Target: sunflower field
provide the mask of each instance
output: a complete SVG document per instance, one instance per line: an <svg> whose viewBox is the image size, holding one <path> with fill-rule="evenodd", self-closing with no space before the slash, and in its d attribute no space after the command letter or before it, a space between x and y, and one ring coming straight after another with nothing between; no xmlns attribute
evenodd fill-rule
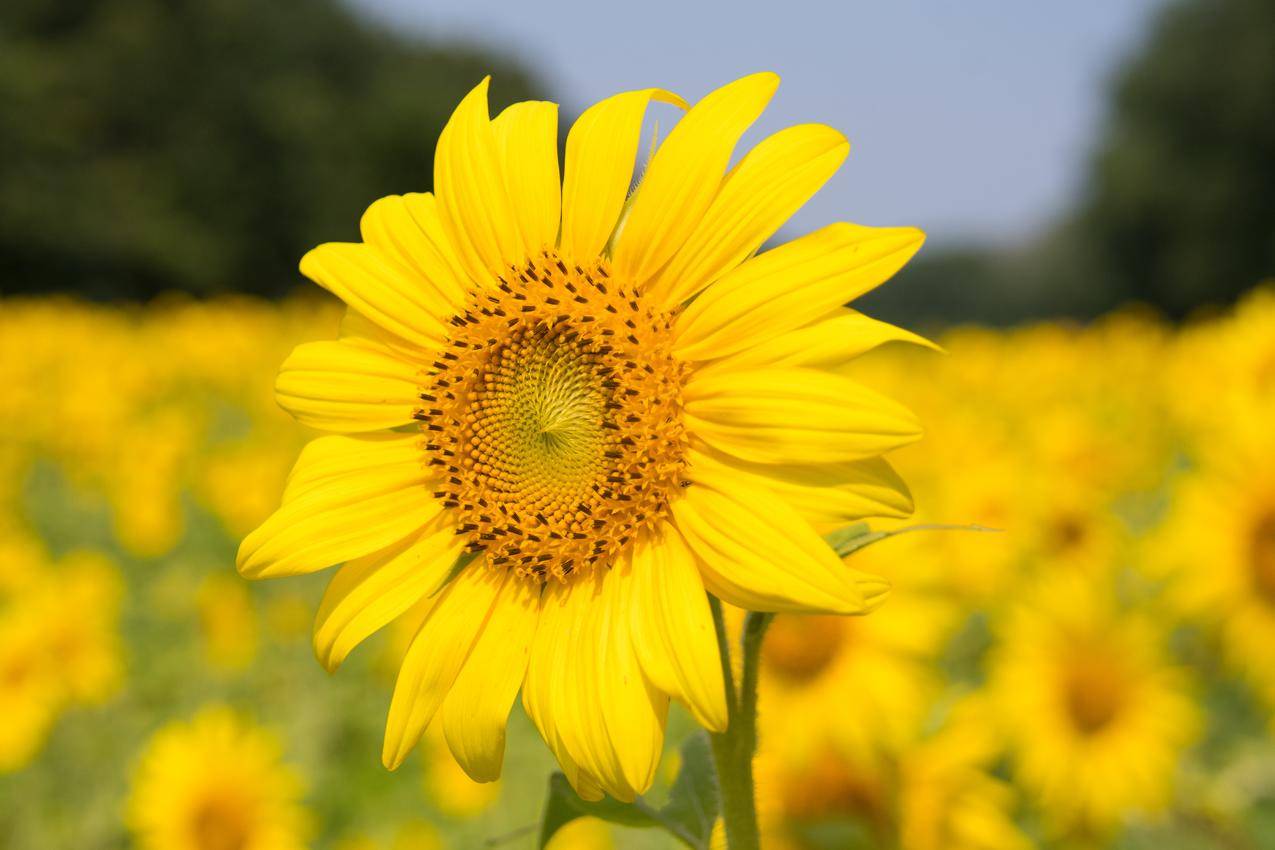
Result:
<svg viewBox="0 0 1275 850"><path fill-rule="evenodd" d="M1003 331L963 326L936 334L936 347L894 340L849 365L857 379L907 403L926 425L925 439L890 456L913 494L870 532L909 530L849 554L848 563L892 581L891 599L868 617L778 615L762 648L756 772L764 847L1013 850L1020 848L1275 848L1275 290L1257 289L1232 311L1173 326L1133 309L1082 326L1050 321ZM334 336L340 315L336 302L296 297L275 303L243 298L161 300L145 307L103 307L63 298L0 301L0 846L7 849L366 850L534 846L554 762L519 705L511 715L503 780L478 785L461 773L436 732L394 773L377 759L394 675L412 632L398 622L352 653L339 677L314 662L310 633L323 577L248 584L234 572L238 542L276 508L289 468L308 435L275 405L272 375L297 343ZM579 818L553 836L550 847L675 847L665 834ZM668 796L693 719L675 708L651 801Z"/></svg>

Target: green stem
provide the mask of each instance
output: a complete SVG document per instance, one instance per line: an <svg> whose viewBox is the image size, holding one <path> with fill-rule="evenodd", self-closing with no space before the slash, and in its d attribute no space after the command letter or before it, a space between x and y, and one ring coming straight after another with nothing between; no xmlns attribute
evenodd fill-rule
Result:
<svg viewBox="0 0 1275 850"><path fill-rule="evenodd" d="M729 850L759 850L760 842L756 811L753 762L756 751L757 677L762 640L773 615L753 612L748 614L741 640L743 666L738 691L734 679L729 645L720 601L710 595L710 603L716 629L726 691L728 714L728 726L725 732L710 735L721 800L721 813Z"/></svg>

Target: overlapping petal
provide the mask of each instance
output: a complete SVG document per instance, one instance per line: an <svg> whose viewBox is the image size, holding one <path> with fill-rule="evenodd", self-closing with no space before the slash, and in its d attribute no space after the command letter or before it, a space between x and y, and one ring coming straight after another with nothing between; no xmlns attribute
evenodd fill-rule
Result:
<svg viewBox="0 0 1275 850"><path fill-rule="evenodd" d="M763 343L823 317L890 278L919 248L925 236L914 228L872 228L849 224L835 224L756 256L722 278L691 303L677 321L676 354L688 360L704 360L727 356Z"/></svg>
<svg viewBox="0 0 1275 850"><path fill-rule="evenodd" d="M465 543L464 538L457 536L449 517L439 516L416 534L381 551L349 562L337 571L328 585L317 614L313 639L316 656L326 669L333 672L358 644L437 590L448 576Z"/></svg>
<svg viewBox="0 0 1275 850"><path fill-rule="evenodd" d="M524 245L532 252L555 247L559 230L562 188L557 147L558 105L550 102L530 101L512 104L492 121L504 168L507 188L513 212Z"/></svg>
<svg viewBox="0 0 1275 850"><path fill-rule="evenodd" d="M576 626L569 587L553 583L545 586L541 601L541 614L534 639L522 692L523 707L556 758L568 781L579 796L587 800L601 800L603 792L598 780L578 762L568 747L566 739L567 725L572 722L566 715L566 708L572 704L563 702L563 691L576 683L559 678L575 660L569 654L571 650L569 640Z"/></svg>
<svg viewBox="0 0 1275 850"><path fill-rule="evenodd" d="M435 154L434 185L440 219L471 281L478 286L487 285L510 264L528 257L528 246L523 240L517 217L507 187L503 151L488 113L488 78L479 83L461 102L440 134Z"/></svg>
<svg viewBox="0 0 1275 850"><path fill-rule="evenodd" d="M446 697L442 709L443 730L451 752L469 776L476 781L484 782L499 779L503 758L506 726L510 708L524 678L539 617L541 589L538 584L514 578L509 581L492 607L488 622Z"/></svg>
<svg viewBox="0 0 1275 850"><path fill-rule="evenodd" d="M913 512L912 496L905 482L883 457L874 457L848 462L804 465L751 463L705 447L700 450L692 450L687 458L693 471L723 465L738 473L755 479L792 507L808 522L818 528L835 527L870 517L902 518Z"/></svg>
<svg viewBox="0 0 1275 850"><path fill-rule="evenodd" d="M596 685L591 678L597 659L597 649L589 629L595 601L600 592L598 576L579 579L569 584L548 583L544 589L541 616L523 690L523 702L528 714L559 761L574 789L585 799L598 799L603 789L613 794L624 783L614 748L609 740L598 700Z"/></svg>
<svg viewBox="0 0 1275 850"><path fill-rule="evenodd" d="M904 342L940 351L934 343L914 333L847 308L842 308L827 318L787 332L708 365L704 369L763 367L806 367L836 370L846 365L856 358L882 345L892 342Z"/></svg>
<svg viewBox="0 0 1275 850"><path fill-rule="evenodd" d="M609 735L615 748L624 785L614 797L628 799L652 785L662 750L669 697L651 683L640 665L634 634L630 627L634 584L633 574L621 564L604 571L601 579L602 595L596 602L598 618L593 636L598 648L594 680L599 689L600 705Z"/></svg>
<svg viewBox="0 0 1275 850"><path fill-rule="evenodd" d="M704 728L722 732L728 724L724 685L715 631L704 587L692 554L676 529L668 525L658 534L640 541L634 548L628 566L631 597L628 607L632 625L633 644L647 678L661 690L685 704Z"/></svg>
<svg viewBox="0 0 1275 850"><path fill-rule="evenodd" d="M695 482L672 507L675 524L694 553L708 590L729 603L749 610L779 612L822 612L842 614L864 614L882 602L889 589L886 580L851 569L839 560L827 543L786 503L769 490L742 476L719 467L693 471Z"/></svg>
<svg viewBox="0 0 1275 850"><path fill-rule="evenodd" d="M631 186L644 116L650 101L665 102L686 109L688 105L678 95L659 89L645 89L615 95L592 106L579 117L568 134L564 175L562 221L560 247L563 254L582 261L600 255L616 227Z"/></svg>
<svg viewBox="0 0 1275 850"><path fill-rule="evenodd" d="M320 341L299 345L282 365L276 381L276 396L280 405L304 425L322 430L352 433L394 428L411 422L414 409L418 406L418 377L421 367L381 345L371 342L357 344L345 341Z"/></svg>
<svg viewBox="0 0 1275 850"><path fill-rule="evenodd" d="M629 630L628 589L620 569L609 569L564 585L548 584L545 589L542 616L524 690L524 704L546 742L565 766L579 766L576 775L564 770L578 792L588 794L593 784L620 800L631 800L651 784L662 746L668 699L643 676Z"/></svg>
<svg viewBox="0 0 1275 850"><path fill-rule="evenodd" d="M842 134L825 125L811 124L787 128L762 141L728 174L718 194L684 244L648 284L648 293L662 304L676 305L688 300L713 281L748 258L837 171L849 152L849 143Z"/></svg>
<svg viewBox="0 0 1275 850"><path fill-rule="evenodd" d="M918 421L908 409L846 377L814 369L792 368L761 368L705 372L693 375L684 389L687 429L711 446L748 462L783 464L839 463L875 456L917 440L922 433Z"/></svg>
<svg viewBox="0 0 1275 850"><path fill-rule="evenodd" d="M445 337L444 321L451 312L435 291L406 269L388 259L371 246L363 243L326 243L309 251L300 262L301 273L330 291L363 316L400 338L427 349L437 348Z"/></svg>
<svg viewBox="0 0 1275 850"><path fill-rule="evenodd" d="M482 564L472 564L446 585L415 636L403 660L396 683L387 721L382 760L387 769L396 769L419 740L443 702L483 631L510 578L509 571L486 569Z"/></svg>
<svg viewBox="0 0 1275 850"><path fill-rule="evenodd" d="M637 286L643 286L685 243L717 195L737 140L761 113L778 87L778 77L770 72L748 76L715 90L696 103L669 133L652 158L615 245L614 268L617 276Z"/></svg>
<svg viewBox="0 0 1275 850"><path fill-rule="evenodd" d="M430 193L411 193L380 198L370 206L360 221L360 230L364 242L374 248L384 256L408 270L439 299L440 306L436 313L443 316L456 311L464 302L468 293L467 279L438 215L436 198Z"/></svg>
<svg viewBox="0 0 1275 850"><path fill-rule="evenodd" d="M264 578L313 572L383 549L420 529L443 509L428 488L429 477L421 465L416 435L391 433L368 436L329 435L312 441L301 453L285 488L282 506L242 541L236 562L240 573L249 578Z"/></svg>

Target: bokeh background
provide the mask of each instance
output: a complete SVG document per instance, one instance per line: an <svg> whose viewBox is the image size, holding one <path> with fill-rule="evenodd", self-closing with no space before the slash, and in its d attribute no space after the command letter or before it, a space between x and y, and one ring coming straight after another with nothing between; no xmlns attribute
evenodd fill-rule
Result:
<svg viewBox="0 0 1275 850"><path fill-rule="evenodd" d="M614 91L659 84L693 98L745 72L772 68L785 78L774 106L745 142L793 122L824 121L848 133L854 148L845 168L784 230L787 238L833 220L924 226L931 240L909 268L855 306L933 337L945 351L889 346L855 364L858 377L912 404L928 427L926 440L895 458L917 501L917 523L979 523L1000 533L915 532L852 556L896 584L890 604L866 619L778 618L766 646L758 772L768 847L818 848L1275 848L1275 289L1275 4L1268 0L1080 0L1071 4L785 2L780 10L655 1L619 11L601 4L296 0L4 0L0 19L0 848L102 850L139 846L138 834L166 835L162 850L401 850L531 845L552 761L515 707L504 781L487 787L469 783L434 740L394 775L379 767L379 742L394 669L408 634L385 633L329 678L312 658L308 635L323 578L248 586L232 570L237 540L273 509L304 432L273 404L273 373L295 343L334 335L339 309L296 273L297 258L317 242L357 238L357 216L377 196L429 189L435 138L460 96L490 72L496 105L535 96L561 101L565 120ZM556 840L559 847L668 847L664 836L580 821ZM691 721L674 714L662 795Z"/></svg>

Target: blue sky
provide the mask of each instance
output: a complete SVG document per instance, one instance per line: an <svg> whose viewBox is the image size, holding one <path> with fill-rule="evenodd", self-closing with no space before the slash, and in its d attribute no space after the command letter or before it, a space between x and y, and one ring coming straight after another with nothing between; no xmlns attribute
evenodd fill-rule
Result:
<svg viewBox="0 0 1275 850"><path fill-rule="evenodd" d="M853 146L845 167L791 223L797 233L833 220L923 226L937 243L974 239L1010 243L1029 236L1067 206L1081 184L1085 161L1104 113L1104 84L1121 59L1137 48L1151 14L1164 0L1073 0L1067 3L976 0L904 0L869 3L798 0L722 4L677 0L651 0L622 6L600 2L464 0L355 0L358 6L390 22L438 38L458 39L515 56L534 68L568 115L615 91L655 85L670 88L692 100L725 81L755 70L776 70L784 79L776 99L750 138L796 123L820 121L847 133Z"/></svg>

